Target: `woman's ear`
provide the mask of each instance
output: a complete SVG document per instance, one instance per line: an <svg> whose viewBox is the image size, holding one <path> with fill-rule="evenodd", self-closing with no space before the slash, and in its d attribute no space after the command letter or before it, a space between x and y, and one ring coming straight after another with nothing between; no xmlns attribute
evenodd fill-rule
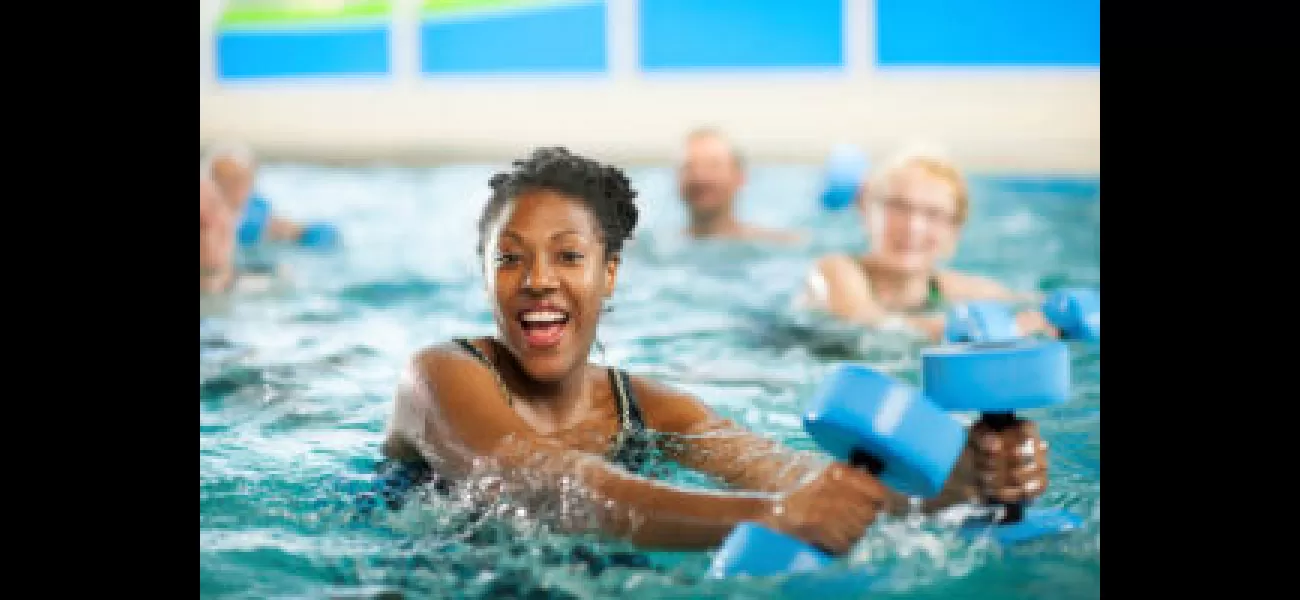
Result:
<svg viewBox="0 0 1300 600"><path fill-rule="evenodd" d="M605 261L604 283L605 297L609 297L613 295L617 280L617 276L620 263L620 255L614 255Z"/></svg>
<svg viewBox="0 0 1300 600"><path fill-rule="evenodd" d="M954 232L950 239L946 242L942 248L941 254L942 260L947 261L952 259L955 257L961 241L961 231L959 230Z"/></svg>
<svg viewBox="0 0 1300 600"><path fill-rule="evenodd" d="M853 200L859 210L865 210L867 198L867 183L863 182L858 188Z"/></svg>

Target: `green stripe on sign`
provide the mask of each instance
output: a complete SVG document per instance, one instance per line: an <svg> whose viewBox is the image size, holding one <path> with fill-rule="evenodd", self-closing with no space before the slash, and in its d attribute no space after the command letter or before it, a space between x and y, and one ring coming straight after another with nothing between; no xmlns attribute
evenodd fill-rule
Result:
<svg viewBox="0 0 1300 600"><path fill-rule="evenodd" d="M344 21L358 19L370 19L389 16L392 11L392 0L337 0L333 2L322 2L318 0L230 0L219 19L219 26L229 26Z"/></svg>
<svg viewBox="0 0 1300 600"><path fill-rule="evenodd" d="M470 11L488 9L511 8L552 4L563 4L554 0L423 0L422 10L423 14L442 15L463 11Z"/></svg>

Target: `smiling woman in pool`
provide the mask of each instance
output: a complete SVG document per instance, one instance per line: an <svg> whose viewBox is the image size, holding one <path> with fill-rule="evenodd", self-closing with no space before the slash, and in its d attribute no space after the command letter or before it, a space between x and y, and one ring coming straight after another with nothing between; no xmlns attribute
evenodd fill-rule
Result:
<svg viewBox="0 0 1300 600"><path fill-rule="evenodd" d="M881 511L905 512L909 503L867 474L812 454L792 451L719 417L691 395L587 361L604 303L615 289L622 246L637 223L636 194L621 171L555 148L543 148L490 181L493 192L481 218L479 251L497 328L496 337L453 341L416 352L399 383L383 452L392 460L425 464L453 486L469 477L485 460L499 467L495 474L530 491L531 498L553 499L575 486L593 500L594 522L556 522L561 528L592 529L648 547L682 549L715 548L740 521L755 521L836 552L847 550ZM1035 498L1045 489L1045 448L1031 423L997 432L972 432L981 445L970 450L932 509L986 493L1008 501ZM656 481L635 473L644 450L639 441L659 438L662 452L682 465L714 476L736 490L689 489ZM1028 456L1012 456L1005 448L1032 447ZM641 429L658 432L657 436L636 435Z"/></svg>
<svg viewBox="0 0 1300 600"><path fill-rule="evenodd" d="M1042 303L1038 294L1019 293L990 278L941 267L942 262L952 258L971 208L966 178L954 163L937 153L915 150L902 152L883 163L868 183L859 188L856 200L870 247L862 257L836 252L819 258L806 277L802 306L827 312L840 320L873 328L908 330L937 343L945 337L945 309L953 303L986 300L1002 301L1014 305ZM1021 335L1059 335L1038 309L1020 309L1015 318Z"/></svg>

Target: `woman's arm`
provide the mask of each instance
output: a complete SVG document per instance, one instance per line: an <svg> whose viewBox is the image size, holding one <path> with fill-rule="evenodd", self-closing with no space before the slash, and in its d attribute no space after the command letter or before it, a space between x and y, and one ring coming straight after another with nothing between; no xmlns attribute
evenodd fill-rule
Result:
<svg viewBox="0 0 1300 600"><path fill-rule="evenodd" d="M796 450L744 428L719 416L692 395L640 376L632 376L630 380L648 427L663 436L663 450L669 458L685 466L713 476L734 488L770 492L787 492L805 483L825 469L831 460L820 453Z"/></svg>
<svg viewBox="0 0 1300 600"><path fill-rule="evenodd" d="M297 243L302 236L303 228L300 224L294 221L280 217L272 216L268 218L267 233L268 238L274 241Z"/></svg>
<svg viewBox="0 0 1300 600"><path fill-rule="evenodd" d="M201 265L200 274L200 290L201 294L217 294L225 292L229 290L235 276L233 268L229 267L220 267L206 268Z"/></svg>
<svg viewBox="0 0 1300 600"><path fill-rule="evenodd" d="M666 453L681 464L716 477L729 485L740 489L787 493L816 484L828 475L832 466L848 469L846 465L834 463L826 454L797 450L739 426L730 420L721 418L692 395L640 377L632 377L633 387L643 407L648 427L667 434ZM909 498L883 486L879 489L884 501L877 507L892 514L905 514L909 508Z"/></svg>
<svg viewBox="0 0 1300 600"><path fill-rule="evenodd" d="M806 277L804 295L811 307L821 309L843 321L878 329L902 330L932 341L942 340L944 329L944 319L938 316L892 314L877 303L852 258L845 255L831 255L818 260Z"/></svg>
<svg viewBox="0 0 1300 600"><path fill-rule="evenodd" d="M533 432L506 403L492 374L481 364L451 347L426 350L418 354L408 367L396 392L395 409L384 451L397 459L418 454L445 475L464 479L484 460L494 463L493 473L543 496L566 493L562 488L575 489L588 500L597 520L596 529L643 546L674 549L699 549L716 547L737 523L744 521L772 522L779 498L772 494L744 494L682 489L636 476L607 463L602 457L566 448ZM587 524L560 524L583 529Z"/></svg>
<svg viewBox="0 0 1300 600"><path fill-rule="evenodd" d="M667 453L674 459L686 466L717 477L729 485L742 489L788 493L815 487L833 474L831 467L847 470L846 464L834 463L823 454L796 450L743 428L718 416L692 395L640 377L632 377L632 383L650 428L668 434ZM907 515L915 508L924 513L933 513L953 505L978 500L981 496L1038 497L1046 487L1046 448L1032 422L1025 421L999 433L980 425L971 430L967 444L939 494L913 503L913 499L881 485L879 509L897 516ZM1026 440L1032 449L1032 456L1019 458L1012 453L1025 447Z"/></svg>
<svg viewBox="0 0 1300 600"><path fill-rule="evenodd" d="M234 261L235 235L236 224L232 213L214 194L205 196L202 192L205 182L201 182L200 223L200 293L219 293L228 290L235 276Z"/></svg>
<svg viewBox="0 0 1300 600"><path fill-rule="evenodd" d="M1036 292L1018 292L993 279L981 276L951 271L947 271L941 274L941 280L946 294L958 301L987 300L1003 302L1012 307L1016 311L1015 321L1021 335L1026 336L1041 334L1054 338L1060 338L1060 332L1048 322L1040 308L1044 300L1043 294Z"/></svg>
<svg viewBox="0 0 1300 600"><path fill-rule="evenodd" d="M844 321L879 329L891 329L909 331L936 343L944 340L946 318L942 315L911 315L890 313L876 302L851 258L844 256L829 256L820 260L809 273L805 286L805 296L813 307L819 308ZM989 278L947 271L940 275L945 296L955 301L990 300L1005 302L1011 305L1042 302L1041 294L1016 292ZM1040 309L1026 308L1016 312L1016 322L1022 335L1028 336L1040 333L1052 337L1059 337L1059 332L1049 324Z"/></svg>

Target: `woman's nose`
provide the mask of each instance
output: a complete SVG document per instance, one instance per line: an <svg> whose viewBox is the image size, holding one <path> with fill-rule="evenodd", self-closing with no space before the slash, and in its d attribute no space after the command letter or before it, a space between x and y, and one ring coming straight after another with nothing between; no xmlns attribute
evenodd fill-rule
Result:
<svg viewBox="0 0 1300 600"><path fill-rule="evenodd" d="M919 237L925 234L929 227L929 221L928 216L921 211L917 210L913 210L908 213L907 220L907 228L910 235Z"/></svg>
<svg viewBox="0 0 1300 600"><path fill-rule="evenodd" d="M556 288L556 281L554 271L548 261L544 259L533 260L527 272L524 282L524 287L529 290L546 290Z"/></svg>

